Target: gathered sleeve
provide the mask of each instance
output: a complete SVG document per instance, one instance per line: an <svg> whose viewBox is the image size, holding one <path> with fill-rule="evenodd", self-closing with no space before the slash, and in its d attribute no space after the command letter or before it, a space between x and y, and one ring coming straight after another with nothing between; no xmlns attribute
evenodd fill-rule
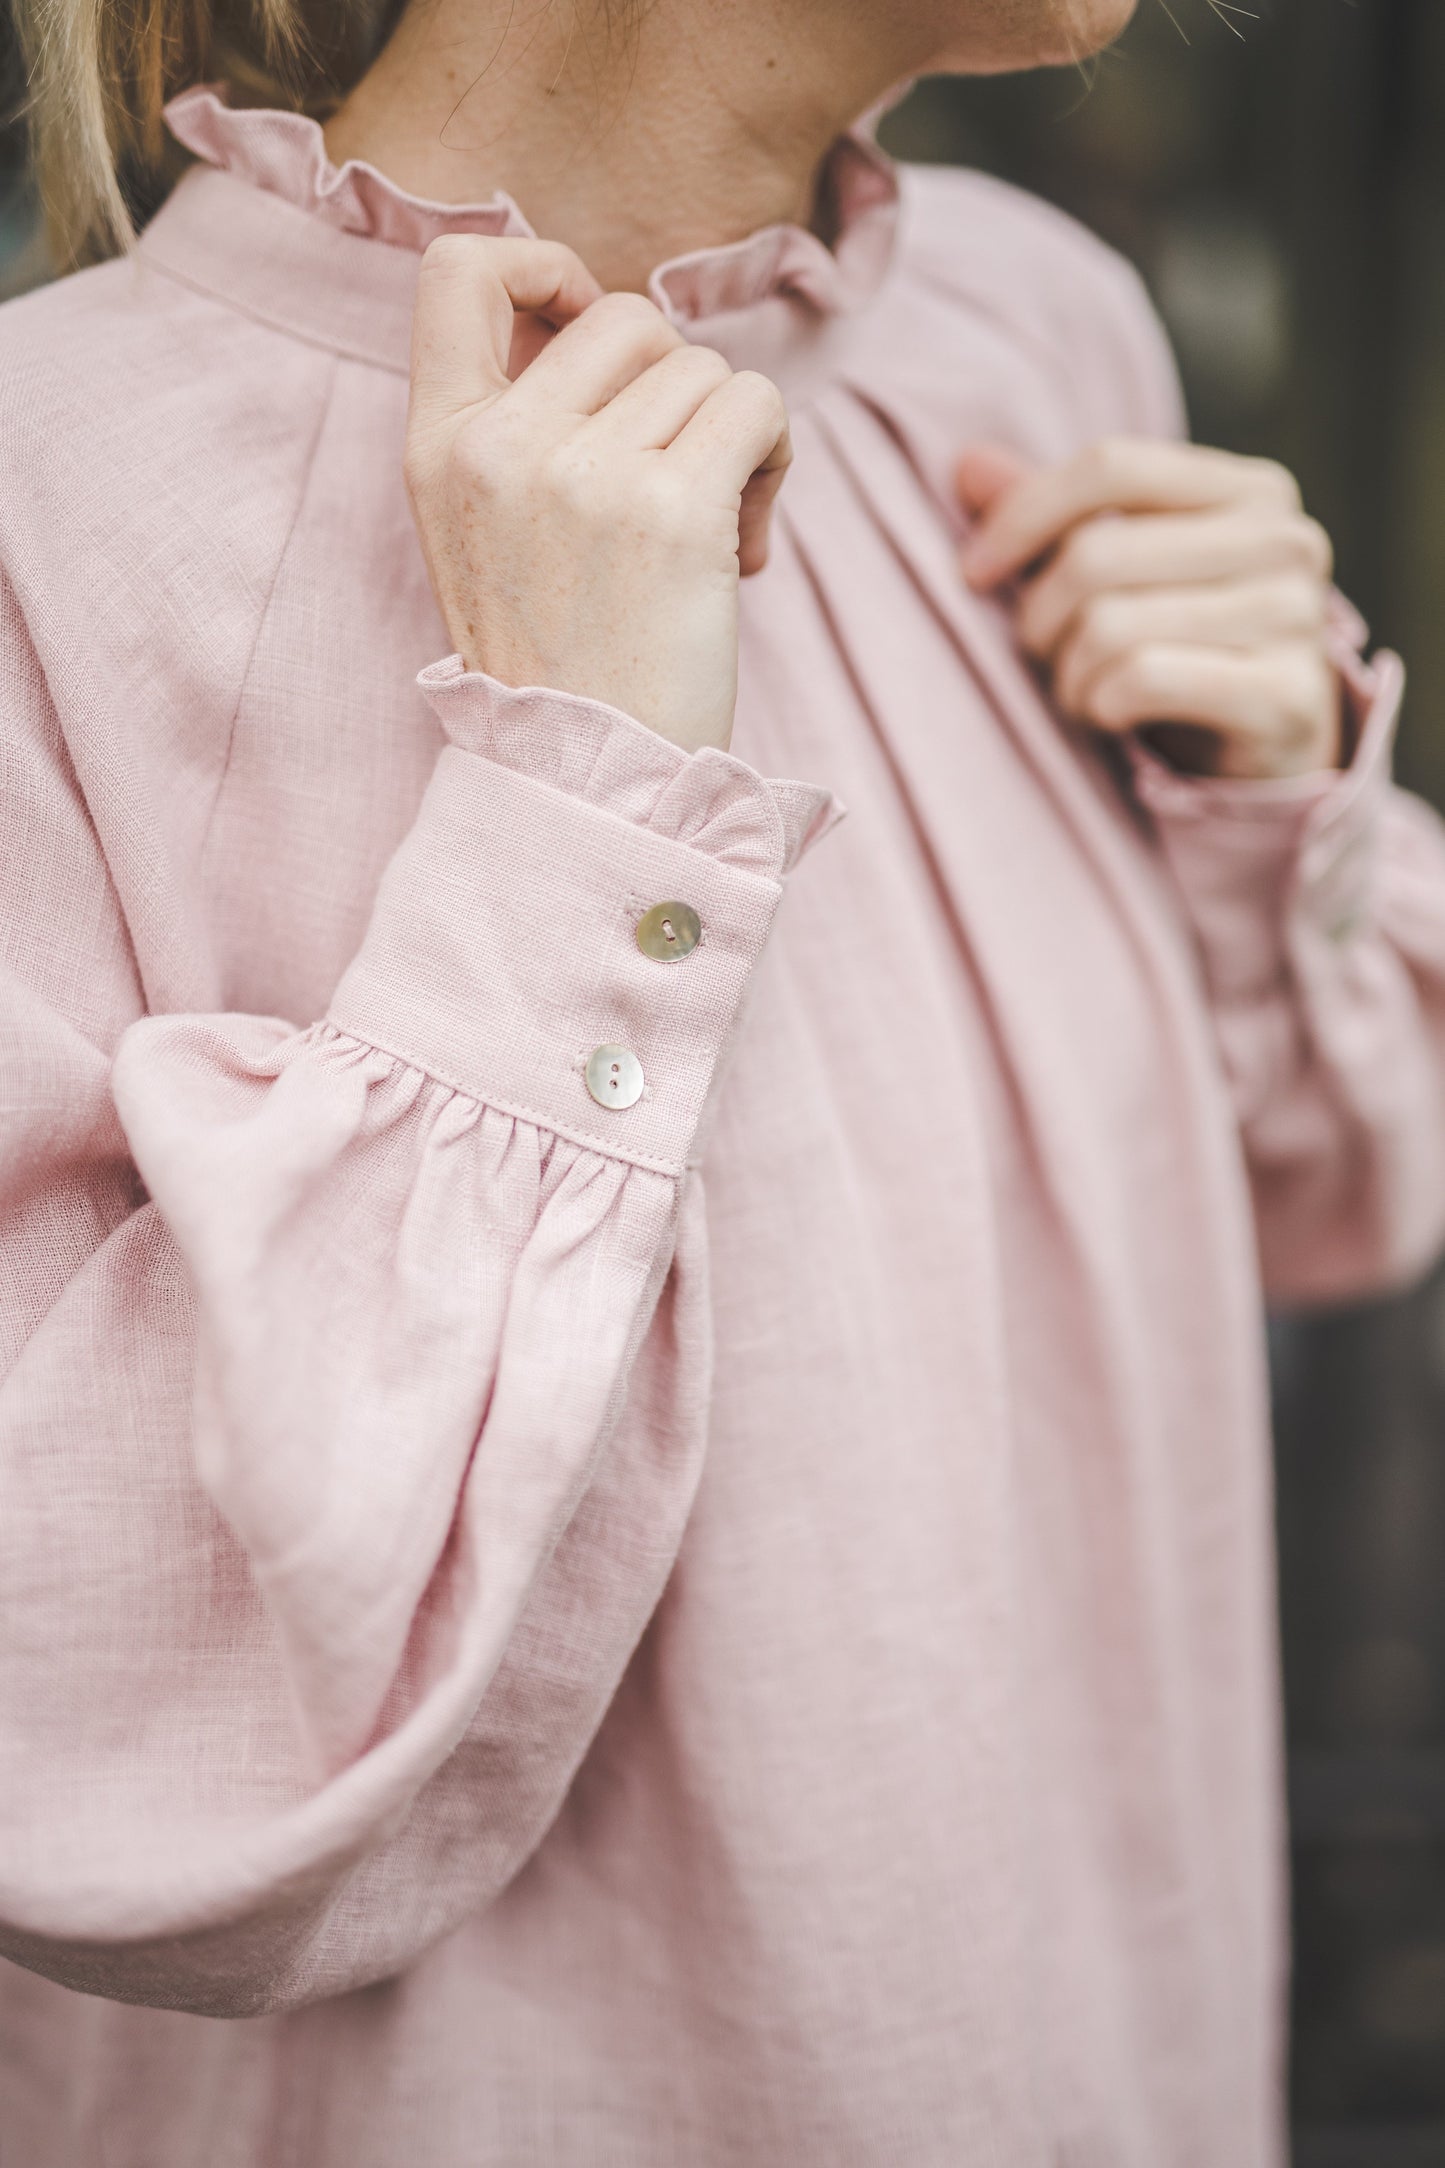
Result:
<svg viewBox="0 0 1445 2168"><path fill-rule="evenodd" d="M560 695L509 691L450 662L422 675L448 737L414 824L384 873L363 940L324 1017L147 1014L123 912L34 656L13 616L0 640L4 725L0 770L0 1625L0 1953L80 1990L223 2015L284 2008L388 1974L506 1884L546 1830L663 1587L699 1474L710 1365L698 1132L789 869L832 816L825 793L765 779L726 753L685 754L616 710ZM685 959L656 961L635 938L644 911L674 900L695 910L702 935ZM626 1048L642 1066L642 1094L627 1108L593 1100L584 1067L597 1046Z"/></svg>
<svg viewBox="0 0 1445 2168"><path fill-rule="evenodd" d="M1330 638L1347 705L1351 758L1344 770L1271 782L1200 779L1179 774L1139 744L1132 747L1136 791L1150 814L1196 945L1222 1060L1241 1125L1252 1189L1267 1293L1280 1306L1338 1301L1399 1287L1430 1267L1445 1240L1445 826L1428 806L1392 784L1390 767L1405 674L1395 655L1363 660L1365 629L1354 610L1336 598Z"/></svg>

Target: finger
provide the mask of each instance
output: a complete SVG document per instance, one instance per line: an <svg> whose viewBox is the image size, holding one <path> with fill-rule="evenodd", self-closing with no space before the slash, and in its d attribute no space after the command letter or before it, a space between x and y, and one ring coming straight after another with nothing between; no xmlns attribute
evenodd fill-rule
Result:
<svg viewBox="0 0 1445 2168"><path fill-rule="evenodd" d="M1282 775L1329 767L1338 757L1338 691L1333 671L1316 646L1302 643L1278 647L1260 655L1244 656L1216 648L1161 644L1134 649L1094 680L1082 718L1110 734L1166 723L1197 725L1217 731L1222 738L1216 772L1235 776Z"/></svg>
<svg viewBox="0 0 1445 2168"><path fill-rule="evenodd" d="M1070 622L1055 651L1053 683L1056 700L1066 713L1079 713L1095 678L1133 648L1154 645L1214 646L1244 653L1282 642L1321 637L1329 610L1325 585L1304 575L1287 574L1269 578L1195 586L1111 590L1088 600Z"/></svg>
<svg viewBox="0 0 1445 2168"><path fill-rule="evenodd" d="M1324 584L1332 571L1332 549L1323 529L1302 514L1256 511L1100 518L1073 529L1049 565L1024 591L1017 613L1018 636L1030 653L1051 656L1079 611L1094 597L1113 589L1186 586L1215 581L1232 582L1287 573Z"/></svg>
<svg viewBox="0 0 1445 2168"><path fill-rule="evenodd" d="M450 233L431 242L421 261L413 319L411 381L413 412L450 414L507 389L514 316L528 311L559 327L577 317L599 298L602 289L573 251L557 243Z"/></svg>
<svg viewBox="0 0 1445 2168"><path fill-rule="evenodd" d="M1121 438L1098 443L1065 465L1032 473L989 505L960 559L966 576L975 586L990 587L1036 561L1076 524L1104 512L1202 511L1237 503L1264 503L1288 512L1299 509L1299 493L1291 475L1275 463L1167 441Z"/></svg>
<svg viewBox="0 0 1445 2168"><path fill-rule="evenodd" d="M786 474L786 463L761 469L750 478L743 491L739 515L739 563L742 576L747 577L761 570L767 561L773 506Z"/></svg>
<svg viewBox="0 0 1445 2168"><path fill-rule="evenodd" d="M634 377L596 416L591 429L596 436L636 450L665 449L711 395L733 374L730 365L715 349L682 343Z"/></svg>
<svg viewBox="0 0 1445 2168"><path fill-rule="evenodd" d="M1032 471L1031 464L1013 451L990 443L965 447L955 463L955 485L962 508L976 517L984 512Z"/></svg>
<svg viewBox="0 0 1445 2168"><path fill-rule="evenodd" d="M739 371L713 392L679 433L664 457L699 483L716 483L737 493L739 501L739 565L745 577L761 569L766 560L771 511L792 455L786 406L775 384L755 371Z"/></svg>
<svg viewBox="0 0 1445 2168"><path fill-rule="evenodd" d="M606 293L560 332L534 360L516 386L515 399L519 407L542 404L578 416L596 415L642 372L683 345L682 336L654 304L636 293Z"/></svg>
<svg viewBox="0 0 1445 2168"><path fill-rule="evenodd" d="M781 474L792 457L786 407L776 385L755 371L740 371L731 375L703 403L676 436L666 455L676 468L701 480L717 479L740 495L753 475Z"/></svg>

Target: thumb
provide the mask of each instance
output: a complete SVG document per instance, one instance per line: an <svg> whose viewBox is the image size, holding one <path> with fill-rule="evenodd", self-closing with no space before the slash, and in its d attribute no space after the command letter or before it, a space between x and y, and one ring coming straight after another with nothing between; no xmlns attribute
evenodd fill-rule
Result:
<svg viewBox="0 0 1445 2168"><path fill-rule="evenodd" d="M995 502L1032 470L1032 463L1013 451L991 444L978 444L964 448L955 462L954 479L960 503L965 511L976 516L986 513Z"/></svg>

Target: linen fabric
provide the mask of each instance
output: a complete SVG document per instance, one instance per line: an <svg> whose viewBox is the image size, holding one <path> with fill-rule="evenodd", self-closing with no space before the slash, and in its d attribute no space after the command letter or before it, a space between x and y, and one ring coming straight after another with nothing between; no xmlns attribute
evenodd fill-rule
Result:
<svg viewBox="0 0 1445 2168"><path fill-rule="evenodd" d="M1401 669L1337 613L1354 748L1347 772L1270 786L1199 782L1062 726L1016 648L1006 611L960 584L948 458L980 436L1053 461L1100 435L1182 426L1168 353L1131 272L1056 213L978 175L892 171L866 143L838 149L836 248L788 227L660 268L651 291L679 324L783 384L797 441L768 570L746 587L734 748L689 756L598 703L496 684L449 661L400 483L408 327L419 250L437 230L527 231L516 205L426 206L361 165L333 172L312 122L227 107L202 89L170 116L198 160L129 258L73 277L0 315L0 945L0 1949L0 2158L31 2168L1262 2168L1279 2160L1283 1873L1262 1299L1327 1300L1404 1280L1434 1255L1445 1224L1445 860L1438 823L1388 781ZM637 918L670 899L697 909L701 943L672 965L640 953ZM629 1111L598 1107L582 1073L596 1044L635 1052L646 1091Z"/></svg>

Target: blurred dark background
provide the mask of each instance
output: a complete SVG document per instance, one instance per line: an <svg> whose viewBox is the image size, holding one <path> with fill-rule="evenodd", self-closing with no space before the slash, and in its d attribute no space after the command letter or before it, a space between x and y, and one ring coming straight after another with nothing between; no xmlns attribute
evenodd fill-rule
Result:
<svg viewBox="0 0 1445 2168"><path fill-rule="evenodd" d="M1403 778L1445 808L1445 0L1146 0L1123 44L1086 73L920 86L884 131L889 146L912 158L980 164L1059 202L1129 254L1145 273L1177 343L1197 437L1288 461L1338 544L1341 583L1411 666L1412 690L1400 764ZM1445 1274L1408 1299L1332 1316L1274 1322L1282 1610L1289 1726L1296 1952L1292 2097L1298 2168L1445 2168ZM17 132L0 130L0 297L39 281L46 269Z"/></svg>

